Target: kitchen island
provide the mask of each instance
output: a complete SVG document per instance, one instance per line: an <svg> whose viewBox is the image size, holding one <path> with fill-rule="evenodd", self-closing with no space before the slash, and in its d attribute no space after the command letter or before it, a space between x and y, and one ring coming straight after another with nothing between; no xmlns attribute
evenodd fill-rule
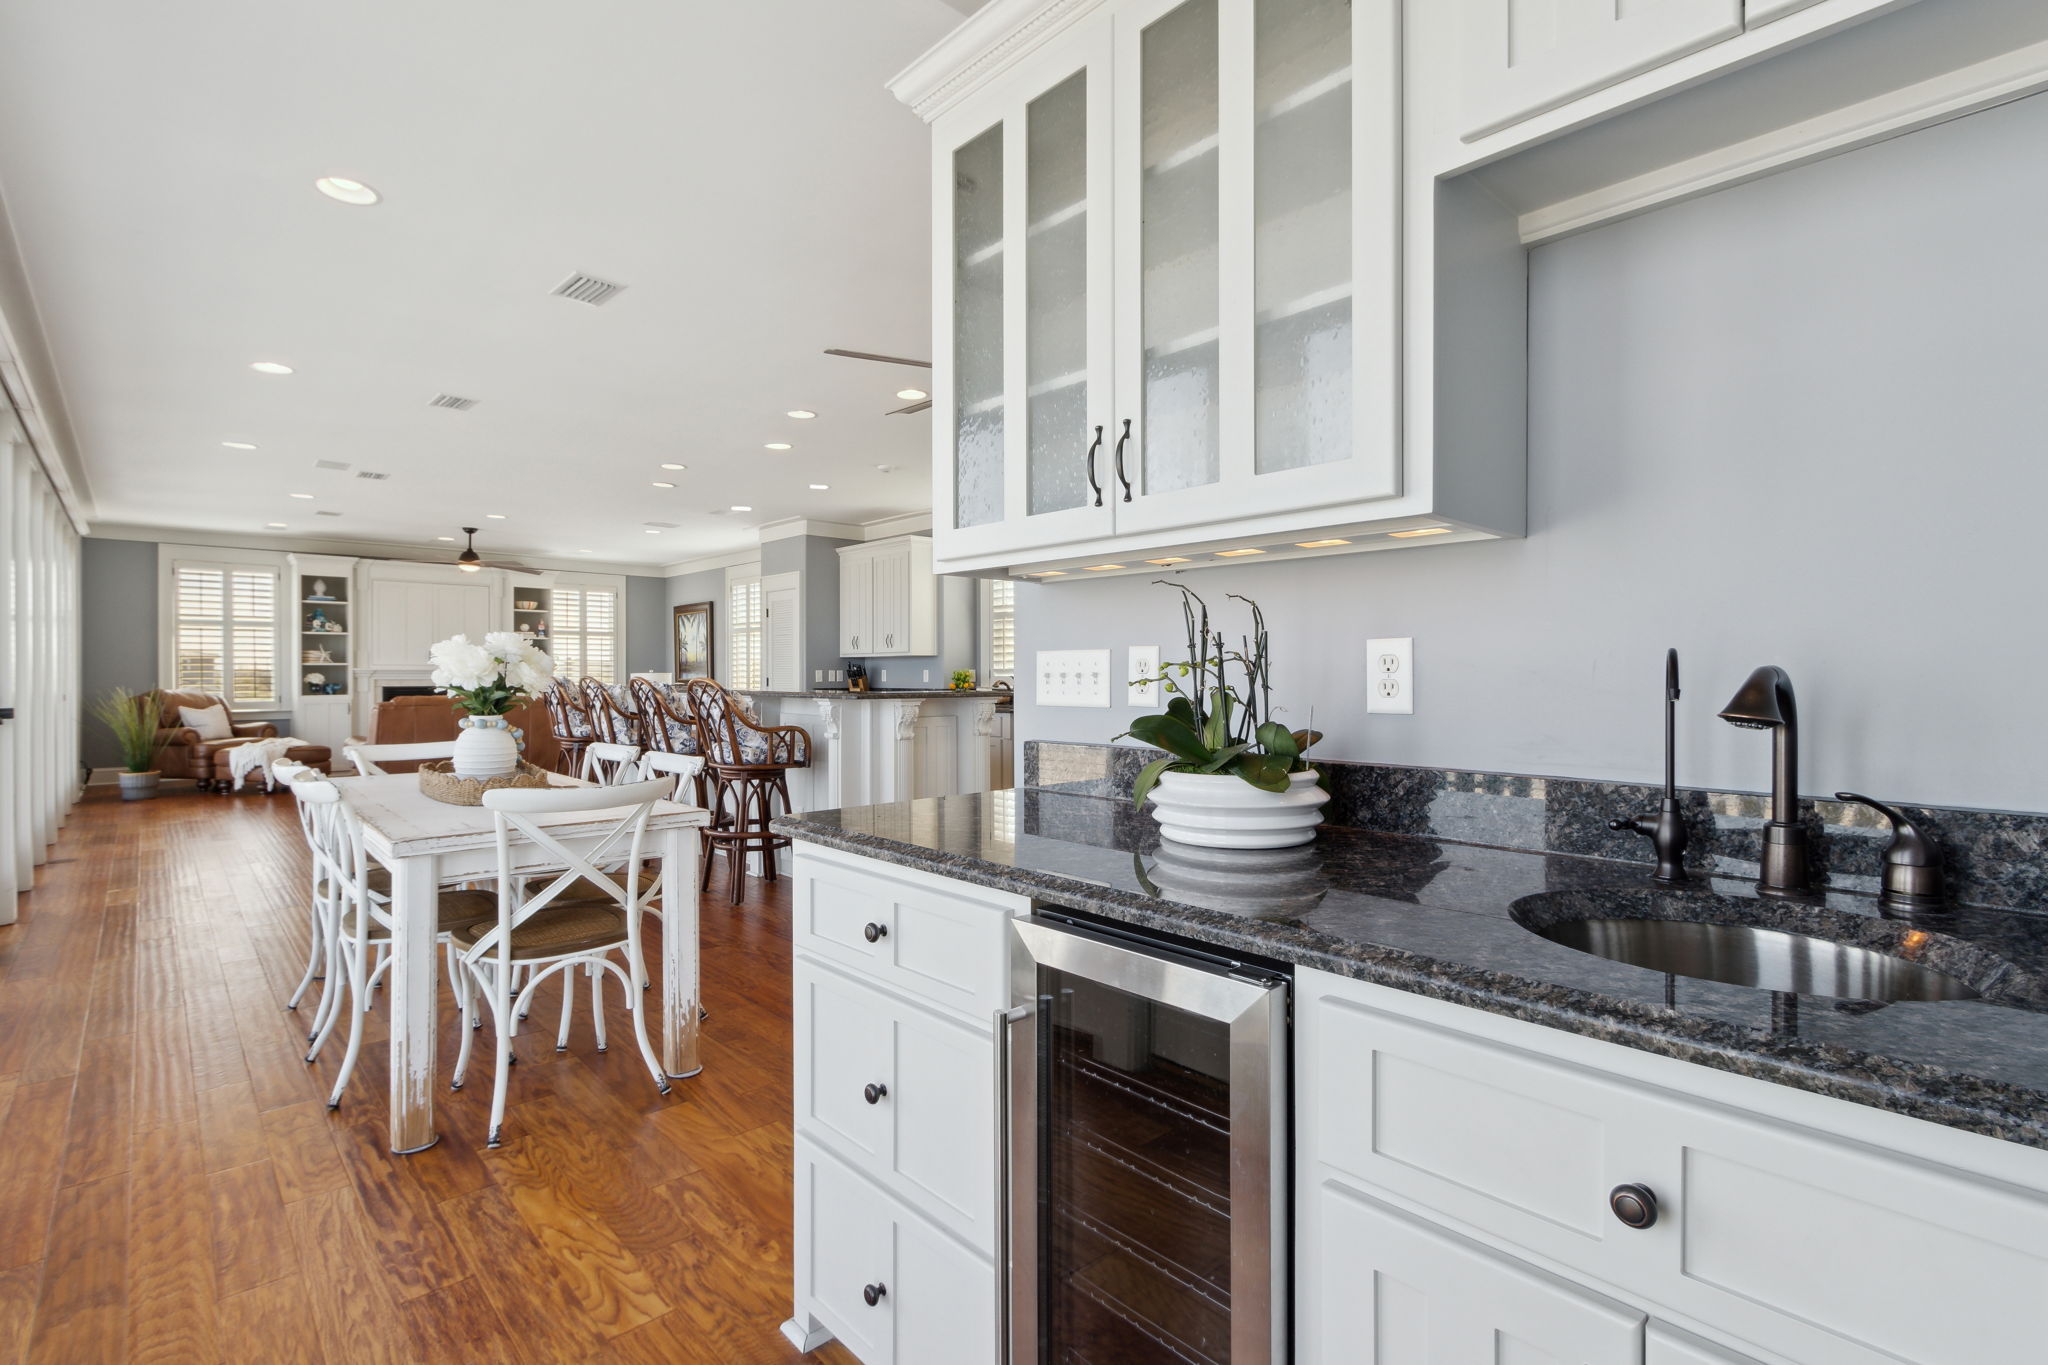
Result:
<svg viewBox="0 0 2048 1365"><path fill-rule="evenodd" d="M811 767L790 772L791 809L801 811L978 792L1010 786L1013 767L1010 724L1012 693L1006 690L872 689L858 692L843 689L750 692L764 724L801 725L813 738Z"/></svg>

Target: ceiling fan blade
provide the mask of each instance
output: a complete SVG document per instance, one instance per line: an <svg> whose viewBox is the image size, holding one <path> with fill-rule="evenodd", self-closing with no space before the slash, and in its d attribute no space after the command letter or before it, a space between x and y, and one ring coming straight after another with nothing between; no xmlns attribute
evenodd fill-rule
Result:
<svg viewBox="0 0 2048 1365"><path fill-rule="evenodd" d="M932 368L932 361L921 360L836 348L826 348L824 354L928 369Z"/></svg>
<svg viewBox="0 0 2048 1365"><path fill-rule="evenodd" d="M885 415L913 414L928 409L932 406L932 400L926 399L900 408L888 411Z"/></svg>

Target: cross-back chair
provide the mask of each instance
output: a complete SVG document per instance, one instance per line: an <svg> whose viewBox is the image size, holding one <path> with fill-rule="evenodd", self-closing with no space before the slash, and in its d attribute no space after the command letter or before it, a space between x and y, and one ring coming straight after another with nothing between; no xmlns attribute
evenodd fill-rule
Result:
<svg viewBox="0 0 2048 1365"><path fill-rule="evenodd" d="M646 851L646 827L655 804L673 791L673 779L660 779L599 788L502 789L485 792L484 803L495 818L498 879L495 916L456 931L455 942L465 977L458 991L464 1026L452 1086L460 1089L466 1075L478 998L488 1008L495 1039L494 1085L488 1146L501 1144L516 1014L543 980L560 973L565 995L573 989L573 970L582 966L592 976L593 1012L602 1048L602 976L619 979L642 1057L661 1094L671 1090L647 1032L643 995L647 979L641 944L642 913L659 888L642 892L637 879L619 880L607 868L639 868ZM548 816L584 812L618 812L616 818L597 828L581 822L566 834L548 825ZM541 885L519 866L537 859L563 867Z"/></svg>
<svg viewBox="0 0 2048 1365"><path fill-rule="evenodd" d="M407 743L344 745L344 755L362 776L382 776L391 775L381 765L387 763L408 763L416 765L426 761L448 759L454 756L455 740Z"/></svg>
<svg viewBox="0 0 2048 1365"><path fill-rule="evenodd" d="M628 780L637 772L641 749L634 745L594 741L585 748L580 776L585 782L601 786L612 786Z"/></svg>

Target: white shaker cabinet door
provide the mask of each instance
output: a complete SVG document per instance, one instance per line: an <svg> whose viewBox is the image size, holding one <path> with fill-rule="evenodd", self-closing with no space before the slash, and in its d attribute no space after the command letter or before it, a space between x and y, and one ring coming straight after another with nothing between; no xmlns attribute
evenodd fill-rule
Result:
<svg viewBox="0 0 2048 1365"><path fill-rule="evenodd" d="M1753 1358L1735 1353L1654 1320L1648 1326L1645 1365L1759 1365Z"/></svg>
<svg viewBox="0 0 2048 1365"><path fill-rule="evenodd" d="M1746 0L1744 15L1747 28L1754 28L1817 4L1821 0Z"/></svg>
<svg viewBox="0 0 2048 1365"><path fill-rule="evenodd" d="M1740 33L1744 25L1744 0L1637 0L1621 5L1612 0L1456 0L1461 5L1465 140L1477 139Z"/></svg>
<svg viewBox="0 0 2048 1365"><path fill-rule="evenodd" d="M1643 1365L1644 1314L1450 1233L1424 1225L1334 1181L1317 1189L1316 1330L1323 1360L1372 1365L1490 1365L1568 1362L1572 1365Z"/></svg>
<svg viewBox="0 0 2048 1365"><path fill-rule="evenodd" d="M840 561L840 653L846 657L859 658L873 652L874 560L868 555L842 555Z"/></svg>

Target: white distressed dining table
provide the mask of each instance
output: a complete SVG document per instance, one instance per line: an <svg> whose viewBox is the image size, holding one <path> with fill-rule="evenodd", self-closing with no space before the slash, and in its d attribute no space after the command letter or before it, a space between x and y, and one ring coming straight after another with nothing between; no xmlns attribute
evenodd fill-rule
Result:
<svg viewBox="0 0 2048 1365"><path fill-rule="evenodd" d="M392 961L388 974L390 1073L389 1145L394 1153L409 1154L430 1148L439 1139L434 1124L440 959L436 941L439 891L448 885L497 877L495 818L490 810L438 802L421 792L416 774L336 778L350 809L361 819L367 850L391 877ZM695 806L662 800L649 816L645 854L661 860L661 1001L658 1051L663 1070L676 1079L699 1073L699 828L708 822L708 811ZM576 852L593 849L619 820L619 812L599 810L540 817L536 822ZM522 875L563 871L564 864L522 840L534 861L519 864ZM588 839L576 838L579 824L592 828ZM556 785L586 785L571 778L555 778Z"/></svg>

